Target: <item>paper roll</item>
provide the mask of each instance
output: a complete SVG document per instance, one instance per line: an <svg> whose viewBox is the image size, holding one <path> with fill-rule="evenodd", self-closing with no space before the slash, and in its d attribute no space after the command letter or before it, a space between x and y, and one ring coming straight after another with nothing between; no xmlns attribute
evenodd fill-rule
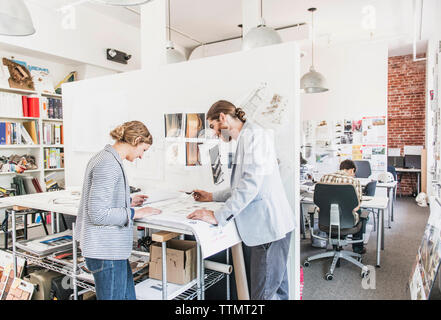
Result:
<svg viewBox="0 0 441 320"><path fill-rule="evenodd" d="M232 251L233 262L235 273L236 284L238 299L241 300L250 300L246 275L246 272L244 260L242 248L242 242L230 248Z"/></svg>
<svg viewBox="0 0 441 320"><path fill-rule="evenodd" d="M221 263L205 260L204 263L205 268L208 269L223 273L228 274L228 275L232 273L232 269L233 269L232 265L229 265Z"/></svg>

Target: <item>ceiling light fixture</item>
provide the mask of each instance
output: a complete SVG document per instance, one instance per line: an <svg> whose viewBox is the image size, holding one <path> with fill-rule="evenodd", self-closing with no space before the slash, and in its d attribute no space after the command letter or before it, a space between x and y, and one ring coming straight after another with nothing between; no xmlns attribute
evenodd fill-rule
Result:
<svg viewBox="0 0 441 320"><path fill-rule="evenodd" d="M181 62L186 61L186 58L179 51L174 48L174 44L172 40L171 39L171 17L170 0L168 0L168 41L166 45L166 60L168 64L173 63L177 63Z"/></svg>
<svg viewBox="0 0 441 320"><path fill-rule="evenodd" d="M310 11L312 16L312 64L309 72L304 75L301 79L300 84L301 82L301 88L304 93L318 93L325 92L329 90L326 86L326 80L323 75L315 70L314 65L314 24L313 13L318 9L314 8L311 8L307 10Z"/></svg>
<svg viewBox="0 0 441 320"><path fill-rule="evenodd" d="M153 0L94 0L92 1L100 3L102 4L118 6L132 6L144 4L148 2L150 2Z"/></svg>
<svg viewBox="0 0 441 320"><path fill-rule="evenodd" d="M10 36L26 36L34 34L36 31L34 27L30 13L23 0L0 0L0 34Z"/></svg>
<svg viewBox="0 0 441 320"><path fill-rule="evenodd" d="M269 45L278 44L283 42L280 36L277 31L272 28L266 26L265 22L263 18L263 5L262 0L260 2L260 11L261 15L260 18L260 22L258 26L253 28L247 33L243 39L242 46L242 50L248 50Z"/></svg>

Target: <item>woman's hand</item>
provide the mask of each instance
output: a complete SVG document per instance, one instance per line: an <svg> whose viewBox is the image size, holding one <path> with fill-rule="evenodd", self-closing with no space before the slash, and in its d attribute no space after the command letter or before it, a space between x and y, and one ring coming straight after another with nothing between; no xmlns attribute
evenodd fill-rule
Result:
<svg viewBox="0 0 441 320"><path fill-rule="evenodd" d="M153 215L156 215L161 213L161 210L155 208L149 207L146 207L135 210L134 220L135 219L139 219Z"/></svg>
<svg viewBox="0 0 441 320"><path fill-rule="evenodd" d="M134 207L142 205L144 202L148 197L147 195L137 194L132 198L131 206Z"/></svg>
<svg viewBox="0 0 441 320"><path fill-rule="evenodd" d="M193 196L196 201L203 202L212 202L213 200L213 198L212 193L201 190L193 190Z"/></svg>
<svg viewBox="0 0 441 320"><path fill-rule="evenodd" d="M196 220L200 220L214 225L217 225L218 223L217 219L215 217L214 212L210 210L200 209L201 210L197 210L187 216L188 219Z"/></svg>

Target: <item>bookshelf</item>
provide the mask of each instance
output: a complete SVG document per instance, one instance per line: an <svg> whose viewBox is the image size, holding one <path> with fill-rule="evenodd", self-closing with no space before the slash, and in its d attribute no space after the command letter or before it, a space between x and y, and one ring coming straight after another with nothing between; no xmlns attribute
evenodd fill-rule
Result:
<svg viewBox="0 0 441 320"><path fill-rule="evenodd" d="M56 148L64 150L64 144L44 144L44 124L63 125L63 119L47 119L42 117L44 116L41 103L40 105L40 117L24 117L2 114L2 110L0 108L0 122L6 122L21 123L34 120L38 128L38 136L39 144L26 144L0 145L0 157L5 156L9 156L15 154L21 155L26 154L32 154L36 159L36 163L39 169L33 170L27 170L22 173L8 172L0 172L0 186L10 188L13 176L27 174L37 178L43 191L46 191L45 176L55 172L64 178L64 168L45 168L44 157L46 148ZM16 94L22 96L29 96L38 97L41 102L41 98L62 99L62 95L46 93L40 93L36 91L11 88L4 88L0 87L0 93L5 93Z"/></svg>

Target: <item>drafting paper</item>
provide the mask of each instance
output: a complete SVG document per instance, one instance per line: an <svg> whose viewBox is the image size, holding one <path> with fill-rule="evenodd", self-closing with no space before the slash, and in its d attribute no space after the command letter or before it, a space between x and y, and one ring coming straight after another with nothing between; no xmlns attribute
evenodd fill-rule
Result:
<svg viewBox="0 0 441 320"><path fill-rule="evenodd" d="M197 202L190 196L184 194L178 198L155 203L152 207L162 210L161 214L147 217L140 220L151 223L159 222L162 225L178 228L183 228L193 232L200 243L203 257L206 258L242 241L237 231L234 219L224 227L212 225L203 221L187 219L187 215L199 209L204 209L216 211L223 206L223 203L215 202Z"/></svg>

